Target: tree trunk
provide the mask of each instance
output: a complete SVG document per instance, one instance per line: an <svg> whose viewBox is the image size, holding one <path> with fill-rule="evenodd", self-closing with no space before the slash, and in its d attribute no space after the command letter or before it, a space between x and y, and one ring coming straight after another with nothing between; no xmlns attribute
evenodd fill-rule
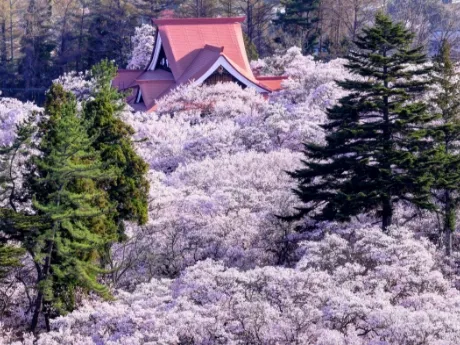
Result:
<svg viewBox="0 0 460 345"><path fill-rule="evenodd" d="M382 220L382 228L384 232L387 232L389 227L392 225L393 213L393 205L391 200L389 196L383 201Z"/></svg>
<svg viewBox="0 0 460 345"><path fill-rule="evenodd" d="M252 6L253 6L250 1L251 0L247 0L246 5L246 14L247 30L247 34L251 42L253 42L254 38L254 34L253 15L253 10Z"/></svg>
<svg viewBox="0 0 460 345"><path fill-rule="evenodd" d="M9 12L10 18L10 61L13 62L14 58L14 47L13 28L13 0L11 0L9 1L10 9L10 14Z"/></svg>
<svg viewBox="0 0 460 345"><path fill-rule="evenodd" d="M391 133L390 107L389 102L389 96L385 95L383 98L384 103L383 114L383 119L384 123L383 130L383 157L382 166L386 171L389 175L389 177L387 176L390 180L393 178L392 173L392 168L388 158L392 150ZM393 204L391 198L391 190L386 190L382 200L382 228L384 232L387 232L389 227L392 225L393 211ZM389 88L389 82L387 78L388 74L388 66L384 66L383 71L383 75L385 76L384 83L384 87L387 91ZM386 57L387 55L387 51L383 51L383 56ZM387 180L387 185L390 185L390 181Z"/></svg>
<svg viewBox="0 0 460 345"><path fill-rule="evenodd" d="M48 241L48 247L46 255L44 267L41 273L42 273L38 280L38 285L43 282L47 280L50 272L51 264L51 257L53 250L54 242L54 238L58 225L54 225L53 241ZM38 292L35 304L35 308L31 324L31 332L35 333L38 323L39 316L42 312L44 304L44 294L43 287L38 286ZM47 318L47 312L45 315L45 320L47 324L47 329L49 326L49 318Z"/></svg>
<svg viewBox="0 0 460 345"><path fill-rule="evenodd" d="M0 62L2 66L6 66L7 58L7 46L6 25L6 21L4 18L0 24Z"/></svg>
<svg viewBox="0 0 460 345"><path fill-rule="evenodd" d="M83 63L81 63L82 54L81 54L83 47L83 35L84 25L85 13L85 9L83 6L81 10L81 15L80 26L78 42L79 44L77 51L78 52L76 62L76 71L80 71L83 70Z"/></svg>
<svg viewBox="0 0 460 345"><path fill-rule="evenodd" d="M46 281L50 275L51 267L51 259L54 247L54 243L56 234L60 226L60 222L56 222L53 226L53 230L52 239L47 242L47 248L44 266L42 271L38 267L38 285L42 282ZM44 303L44 294L43 287L38 286L38 292L35 307L34 313L31 325L31 332L35 333L38 322L39 317L42 312ZM45 320L47 331L50 331L49 314L48 308L45 313ZM57 205L59 208L60 202L60 195L58 192L57 199ZM62 190L62 185L60 190Z"/></svg>
<svg viewBox="0 0 460 345"><path fill-rule="evenodd" d="M37 295L36 301L35 304L34 312L31 324L30 331L34 333L36 332L36 329L38 324L38 320L41 313L43 307L43 303L44 295L42 291L39 291Z"/></svg>
<svg viewBox="0 0 460 345"><path fill-rule="evenodd" d="M452 252L452 242L453 234L455 231L456 224L456 220L455 207L453 206L452 199L451 195L449 191L445 191L445 202L446 208L444 218L444 241L446 256L450 256Z"/></svg>

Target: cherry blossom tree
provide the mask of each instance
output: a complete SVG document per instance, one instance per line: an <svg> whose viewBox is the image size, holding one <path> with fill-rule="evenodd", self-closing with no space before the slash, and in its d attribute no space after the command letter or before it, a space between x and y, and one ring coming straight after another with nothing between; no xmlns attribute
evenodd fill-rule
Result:
<svg viewBox="0 0 460 345"><path fill-rule="evenodd" d="M41 109L34 104L30 102L24 103L16 99L12 98L0 97L0 146L7 146L11 144L16 137L16 126L25 120L32 113L41 111Z"/></svg>
<svg viewBox="0 0 460 345"><path fill-rule="evenodd" d="M127 67L127 69L144 69L149 62L154 47L155 37L155 29L152 25L148 24L144 24L141 26L136 28L134 36L132 38L133 51Z"/></svg>
<svg viewBox="0 0 460 345"><path fill-rule="evenodd" d="M303 256L295 268L275 267L271 266L243 271L212 260L206 260L184 270L176 280L156 279L140 285L131 293L120 291L114 303L87 301L83 307L68 316L55 320L53 324L54 331L41 337L36 344L143 344L147 343L164 344L305 344L309 345L420 344L457 344L460 340L460 294L442 274L434 246L426 240L416 239L411 231L405 228L393 228L390 234L384 234L377 227L361 226L328 234L322 240L305 242L302 247Z"/></svg>
<svg viewBox="0 0 460 345"><path fill-rule="evenodd" d="M296 184L284 171L294 171L301 163L302 142L323 142L324 134L319 126L326 121L325 110L345 94L335 85L335 80L354 77L347 74L342 60L319 62L301 55L298 49L292 48L287 53L255 62L252 67L263 73L288 76L283 90L264 98L251 89L242 89L234 84L194 87L189 85L178 88L159 102L156 113L138 113L127 107L121 117L135 129L136 150L150 166L149 222L144 226L126 223L127 241L114 246L109 263L110 274L105 277L110 284L117 300L103 303L94 296L83 300L77 310L52 322L53 331L36 339L20 326L29 320L26 284L11 276L9 311L0 321L0 345L109 344L217 345L222 344L378 345L452 345L460 343L460 308L458 254L446 261L438 249L437 216L401 203L395 210L395 225L388 234L381 233L371 216L360 215L347 224L322 223L317 232L299 235L294 231L297 225L281 221L277 216L290 214L299 202L290 190ZM14 100L0 99L0 117L6 119L0 133L6 146L14 137L14 125L36 107ZM87 100L94 86L88 74L67 74L56 81L77 95L81 101Z"/></svg>

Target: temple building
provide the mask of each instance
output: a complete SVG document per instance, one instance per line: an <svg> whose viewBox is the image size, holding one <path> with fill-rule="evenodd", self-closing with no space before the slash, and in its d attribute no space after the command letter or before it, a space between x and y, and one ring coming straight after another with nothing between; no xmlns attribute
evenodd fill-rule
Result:
<svg viewBox="0 0 460 345"><path fill-rule="evenodd" d="M269 77L255 76L250 67L244 43L241 24L245 17L236 18L222 18L154 19L153 22L157 27L155 44L151 60L145 70L120 70L112 85L121 90L133 90L127 102L135 109L141 111L151 111L155 109L156 101L178 86L189 83L196 85L209 84L214 84L218 82L235 82L244 88L248 87L253 88L263 95L280 89L283 77Z"/></svg>

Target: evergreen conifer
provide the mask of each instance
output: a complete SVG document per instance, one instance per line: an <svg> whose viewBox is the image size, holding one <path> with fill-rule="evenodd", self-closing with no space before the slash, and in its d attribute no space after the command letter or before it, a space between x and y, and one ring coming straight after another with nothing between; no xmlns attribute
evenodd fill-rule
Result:
<svg viewBox="0 0 460 345"><path fill-rule="evenodd" d="M284 12L279 14L279 18L275 20L275 24L280 25L284 31L300 39L300 46L304 54L309 54L313 53L316 47L318 38L320 33L318 24L320 20L319 15L320 0L282 0L281 2L284 7Z"/></svg>
<svg viewBox="0 0 460 345"><path fill-rule="evenodd" d="M20 248L14 247L0 242L0 280L4 278L8 273L10 269L16 267L20 265L20 257L24 254L24 250Z"/></svg>
<svg viewBox="0 0 460 345"><path fill-rule="evenodd" d="M149 167L135 151L133 142L131 138L135 130L120 118L120 114L125 106L124 96L110 85L117 72L117 67L112 63L105 60L92 68L92 75L97 85L97 90L93 99L85 105L83 115L89 124L88 135L96 138L92 144L93 149L101 153L101 159L115 172L115 178L107 181L101 181L99 187L107 191L110 199L117 207L107 219L106 227L108 232L118 233L119 240L123 240L124 234L123 221L132 221L141 224L145 224L147 220L148 208L148 196L149 186L146 176Z"/></svg>
<svg viewBox="0 0 460 345"><path fill-rule="evenodd" d="M38 275L38 292L35 303L31 329L35 332L41 313L45 316L46 327L49 331L49 318L55 314L61 314L72 309L76 289L95 292L104 297L110 297L108 289L97 281L97 276L101 271L94 258L96 251L114 239L103 233L98 233L94 226L111 207L106 192L96 187L97 181L106 180L111 177L111 173L105 169L98 152L92 148L92 139L88 136L85 122L77 114L77 106L74 97L63 90L61 86L55 84L47 95L46 116L40 124L41 140L38 149L41 154L32 159L35 168L32 186L34 193L33 205L36 211L46 219L47 227L29 234L25 242L33 257Z"/></svg>
<svg viewBox="0 0 460 345"><path fill-rule="evenodd" d="M359 50L350 53L346 67L358 78L337 83L350 94L341 99L337 105L327 111L329 122L323 126L327 133L325 146L306 144L304 168L290 174L300 182L296 193L304 204L298 211L295 219L308 215L317 220L329 220L346 221L358 214L376 211L384 231L391 227L395 202L408 201L420 207L430 208L429 187L432 178L430 174L416 169L420 151L428 149L427 131L424 126L435 117L428 112L426 103L416 100L427 90L429 69L425 67L426 58L421 47L411 48L413 36L402 24L394 24L387 15L378 12L374 27L365 28L355 43Z"/></svg>
<svg viewBox="0 0 460 345"><path fill-rule="evenodd" d="M460 111L460 74L456 72L454 64L451 59L451 48L448 42L444 41L441 47L439 55L435 58L432 79L435 86L436 96L432 99L432 103L435 107L435 111L438 115L439 121L436 122L435 131L435 136L437 146L434 152L430 152L427 160L433 168L432 170L435 177L433 187L433 194L439 207L439 211L443 218L443 229L445 244L446 254L450 255L452 251L452 236L456 228L456 212L460 205Z"/></svg>

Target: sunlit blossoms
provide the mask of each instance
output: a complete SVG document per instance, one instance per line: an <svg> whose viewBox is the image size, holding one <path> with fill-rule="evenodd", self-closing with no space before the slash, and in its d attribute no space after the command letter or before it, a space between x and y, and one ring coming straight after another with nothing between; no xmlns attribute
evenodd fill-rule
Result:
<svg viewBox="0 0 460 345"><path fill-rule="evenodd" d="M0 95L0 145L5 146L10 145L16 137L16 126L30 116L34 112L40 111L40 108L30 102L24 103L12 98L2 98Z"/></svg>
<svg viewBox="0 0 460 345"><path fill-rule="evenodd" d="M131 58L128 64L127 69L144 69L147 65L151 57L154 45L155 39L155 30L153 26L148 24L143 25L135 29L135 34L132 38L133 49Z"/></svg>
<svg viewBox="0 0 460 345"><path fill-rule="evenodd" d="M133 293L119 292L117 301L112 303L87 302L77 311L54 322L55 331L42 336L38 344L59 344L65 341L74 344L248 344L301 344L312 345L417 344L426 345L457 344L460 340L460 295L442 275L435 257L435 249L427 241L415 239L406 228L393 228L391 235L383 234L379 228L361 227L351 229L344 233L327 235L322 241L305 243L302 247L303 257L295 268L267 267L245 271L226 267L222 263L207 260L183 271L176 280L154 279L148 283L139 285Z"/></svg>
<svg viewBox="0 0 460 345"><path fill-rule="evenodd" d="M81 300L78 310L52 321L52 332L43 334L37 339L27 332L20 336L11 329L19 327L14 320L27 320L27 298L23 289L18 289L10 304L14 306L13 312L0 321L0 344L33 345L76 344L119 345L125 344L196 345L251 344L272 345L455 345L460 343L460 294L455 287L459 278L455 257L446 264L435 245L438 241L436 215L420 211L402 203L395 209L395 225L385 234L375 224L372 215L360 215L347 224L323 223L315 233L297 233L296 228L300 223L288 223L281 216L291 215L300 203L291 190L296 184L287 173L301 166L303 142L324 143L325 110L346 94L334 82L346 77L351 78L340 59L324 63L301 55L298 49L292 47L286 54L255 62L253 68L265 74L288 75L283 89L266 99L254 91L231 84L198 87L182 86L161 100L155 113L139 113L126 109L120 116L134 128L137 151L150 166L149 222L144 227L126 223L127 242L114 244L110 259L111 271L102 278L113 288L116 300L103 302L93 296ZM0 102L0 116L5 117L2 139L7 145L14 137L14 126L34 106L3 98ZM86 94L91 86L86 75L65 75L57 81L77 94ZM139 47L130 64L131 68L142 68L147 58L140 48L152 33L147 27L137 32Z"/></svg>

